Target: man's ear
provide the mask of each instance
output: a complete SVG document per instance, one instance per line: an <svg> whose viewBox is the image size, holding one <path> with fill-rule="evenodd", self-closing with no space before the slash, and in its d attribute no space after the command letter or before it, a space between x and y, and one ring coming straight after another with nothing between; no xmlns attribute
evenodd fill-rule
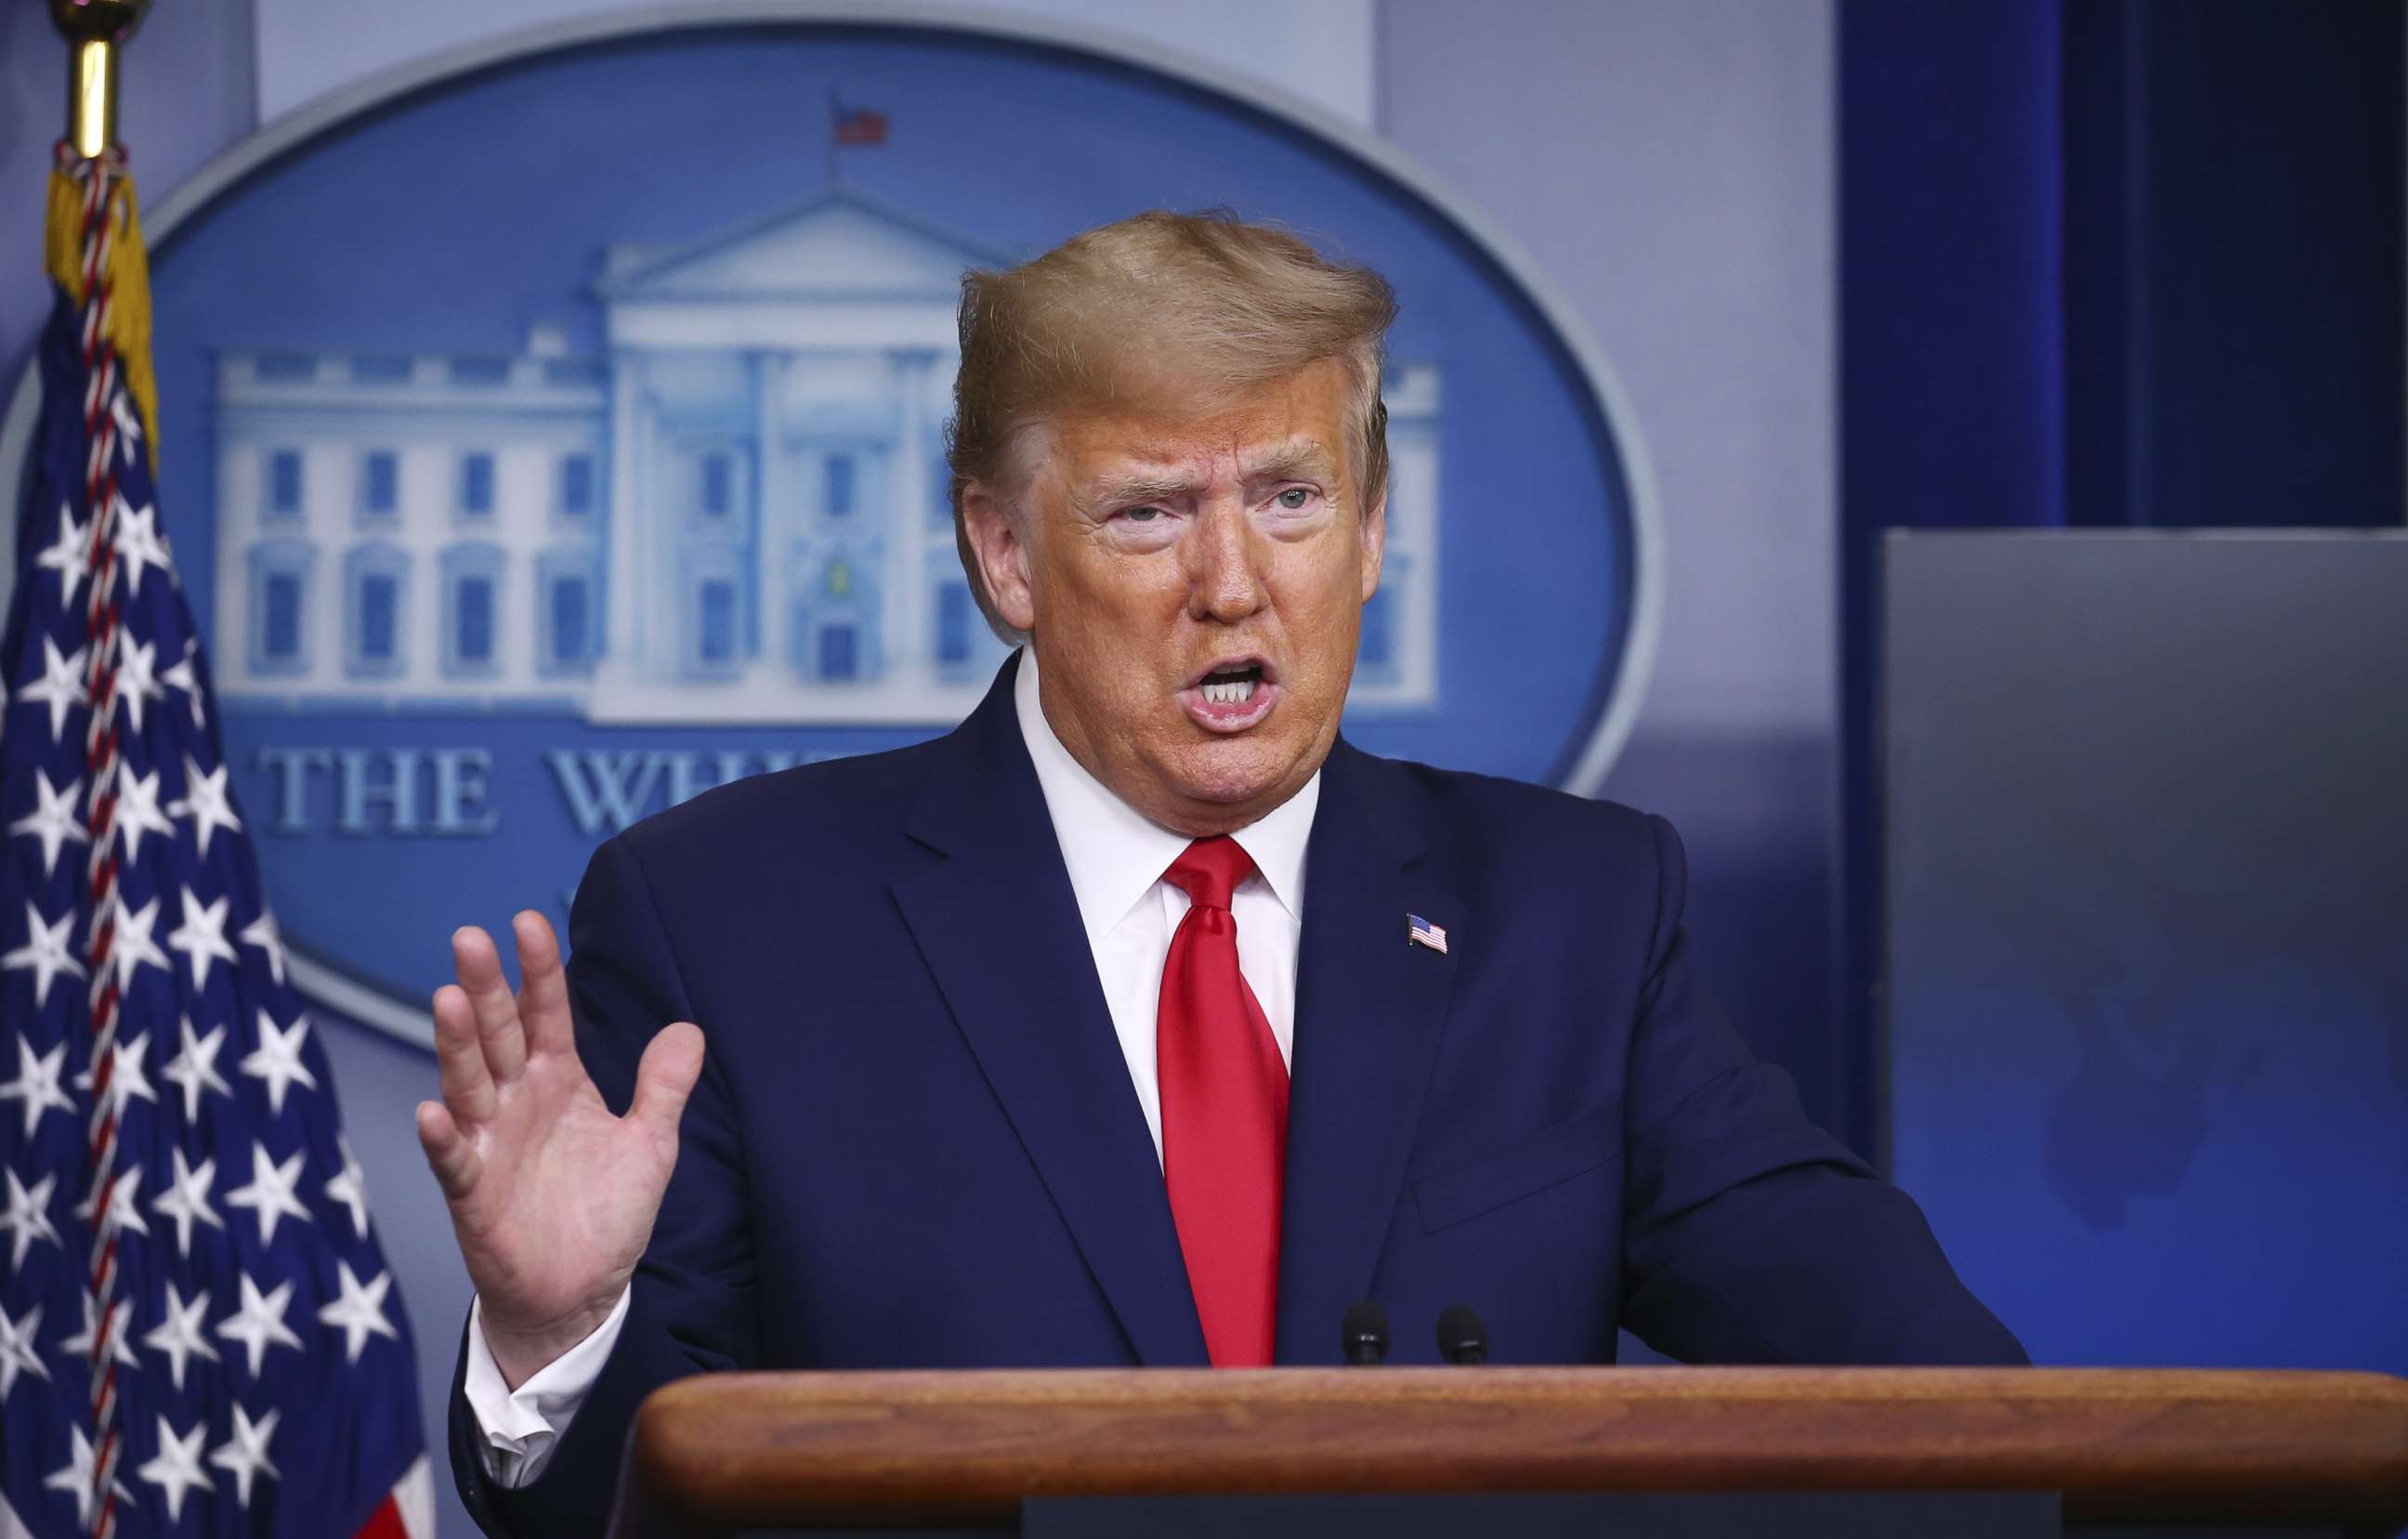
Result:
<svg viewBox="0 0 2408 1539"><path fill-rule="evenodd" d="M1384 554L1386 494L1384 491L1364 516L1361 533L1361 602L1368 603L1377 591Z"/></svg>
<svg viewBox="0 0 2408 1539"><path fill-rule="evenodd" d="M1025 633L1035 629L1035 608L1029 577L1028 552L1016 522L996 488L985 482L974 481L964 487L962 506L965 527L989 596L1002 619L1014 629Z"/></svg>

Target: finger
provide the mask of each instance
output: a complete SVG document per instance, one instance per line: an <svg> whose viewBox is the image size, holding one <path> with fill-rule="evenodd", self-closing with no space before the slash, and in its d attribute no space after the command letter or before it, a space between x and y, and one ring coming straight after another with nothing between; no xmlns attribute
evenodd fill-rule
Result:
<svg viewBox="0 0 2408 1539"><path fill-rule="evenodd" d="M545 1052L576 1052L569 998L556 937L546 918L536 910L524 910L513 918L513 929L523 978L518 997L519 1014L529 1055Z"/></svg>
<svg viewBox="0 0 2408 1539"><path fill-rule="evenodd" d="M495 1108L495 1093L467 996L457 985L446 985L434 995L433 1010L442 1100L455 1119L474 1127L490 1119Z"/></svg>
<svg viewBox="0 0 2408 1539"><path fill-rule="evenodd" d="M704 1034L692 1023L677 1022L658 1033L641 1056L628 1119L647 1126L657 1136L674 1139L683 1108L701 1071L704 1055Z"/></svg>
<svg viewBox="0 0 2408 1539"><path fill-rule="evenodd" d="M487 1065L496 1086L508 1085L517 1079L525 1061L525 1046L514 997L509 988L493 940L480 927L465 926L454 932L452 939L455 971L473 1012Z"/></svg>
<svg viewBox="0 0 2408 1539"><path fill-rule="evenodd" d="M481 1161L469 1139L461 1132L452 1116L440 1102L421 1102L416 1110L417 1133L426 1159L448 1200L465 1199L474 1188L481 1169Z"/></svg>

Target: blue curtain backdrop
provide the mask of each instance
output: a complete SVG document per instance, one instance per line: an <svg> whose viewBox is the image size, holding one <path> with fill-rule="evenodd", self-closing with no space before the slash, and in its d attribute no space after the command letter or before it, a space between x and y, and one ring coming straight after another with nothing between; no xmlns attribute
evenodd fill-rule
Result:
<svg viewBox="0 0 2408 1539"><path fill-rule="evenodd" d="M1881 1088L1877 565L1881 533L1897 528L2380 526L2402 522L2402 11L2396 0L1842 0L1841 11L1842 599L1846 1042L1852 1115L1840 1133L1884 1157Z"/></svg>

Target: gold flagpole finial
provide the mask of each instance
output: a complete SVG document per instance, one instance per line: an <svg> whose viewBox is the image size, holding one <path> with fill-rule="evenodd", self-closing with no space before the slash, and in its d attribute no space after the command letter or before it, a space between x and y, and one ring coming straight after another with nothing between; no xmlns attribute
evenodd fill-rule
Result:
<svg viewBox="0 0 2408 1539"><path fill-rule="evenodd" d="M118 66L120 51L147 12L150 0L48 0L53 23L69 46L68 143L80 157L93 160L116 143L119 102Z"/></svg>

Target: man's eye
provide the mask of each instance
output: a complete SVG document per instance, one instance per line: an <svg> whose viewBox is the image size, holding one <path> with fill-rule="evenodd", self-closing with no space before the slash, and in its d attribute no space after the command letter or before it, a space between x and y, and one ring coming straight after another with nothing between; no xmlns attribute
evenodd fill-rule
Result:
<svg viewBox="0 0 2408 1539"><path fill-rule="evenodd" d="M1290 488L1279 494L1278 501L1280 506L1290 510L1301 509L1311 501L1312 492L1305 488Z"/></svg>
<svg viewBox="0 0 2408 1539"><path fill-rule="evenodd" d="M1142 523L1155 520L1161 514L1162 510L1156 507L1148 506L1124 509L1121 516L1130 521Z"/></svg>

